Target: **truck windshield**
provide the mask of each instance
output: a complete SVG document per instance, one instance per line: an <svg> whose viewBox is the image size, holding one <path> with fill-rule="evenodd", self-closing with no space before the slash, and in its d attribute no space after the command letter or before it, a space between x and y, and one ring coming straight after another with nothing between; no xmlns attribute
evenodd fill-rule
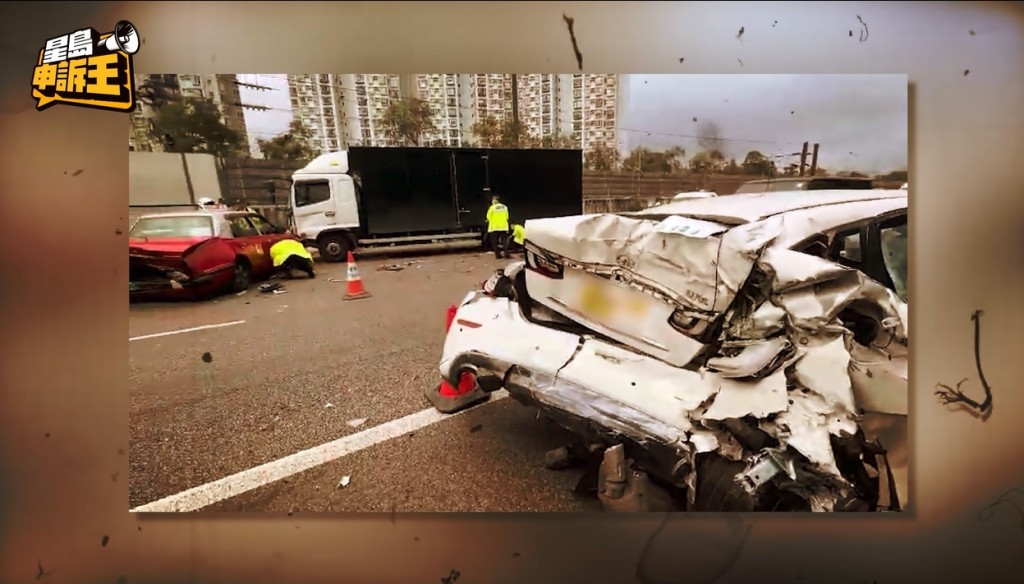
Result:
<svg viewBox="0 0 1024 584"><path fill-rule="evenodd" d="M197 216L147 217L139 219L130 229L129 238L167 238L212 237L214 233L212 218L208 216L195 215Z"/></svg>

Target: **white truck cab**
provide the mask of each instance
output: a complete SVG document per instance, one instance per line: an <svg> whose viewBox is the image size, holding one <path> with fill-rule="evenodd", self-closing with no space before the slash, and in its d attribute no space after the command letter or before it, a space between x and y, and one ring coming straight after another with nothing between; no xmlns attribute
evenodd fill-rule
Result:
<svg viewBox="0 0 1024 584"><path fill-rule="evenodd" d="M329 261L344 261L348 252L354 250L357 244L360 227L359 208L354 181L349 174L348 152L341 151L323 154L293 173L290 200L297 235L308 245L315 245L323 258Z"/></svg>

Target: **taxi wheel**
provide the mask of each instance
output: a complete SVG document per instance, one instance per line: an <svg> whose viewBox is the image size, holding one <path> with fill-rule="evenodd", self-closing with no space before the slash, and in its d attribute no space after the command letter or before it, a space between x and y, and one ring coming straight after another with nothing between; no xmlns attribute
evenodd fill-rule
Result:
<svg viewBox="0 0 1024 584"><path fill-rule="evenodd" d="M239 262L235 264L231 287L233 292L241 292L246 290L249 288L251 281L251 275L249 266L243 262Z"/></svg>

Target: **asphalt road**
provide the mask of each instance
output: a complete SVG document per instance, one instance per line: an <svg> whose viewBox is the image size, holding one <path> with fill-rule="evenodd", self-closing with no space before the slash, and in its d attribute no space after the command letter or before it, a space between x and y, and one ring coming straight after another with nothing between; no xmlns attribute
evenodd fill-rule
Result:
<svg viewBox="0 0 1024 584"><path fill-rule="evenodd" d="M429 408L422 391L438 382L437 366L444 335L445 310L507 261L476 252L415 257L360 260L360 274L371 298L345 302L345 264L318 264L318 278L285 281L286 294L260 295L255 284L248 292L201 303L139 304L130 307L129 338L238 321L243 323L130 341L130 508L136 507ZM505 398L211 505L210 510L313 512L318 511L576 511L596 509L596 502L572 494L581 471L550 471L543 468L543 452L566 442L566 434L532 410ZM379 265L412 262L399 272L378 271ZM339 486L340 477L351 477L346 486ZM348 422L366 420L356 428Z"/></svg>

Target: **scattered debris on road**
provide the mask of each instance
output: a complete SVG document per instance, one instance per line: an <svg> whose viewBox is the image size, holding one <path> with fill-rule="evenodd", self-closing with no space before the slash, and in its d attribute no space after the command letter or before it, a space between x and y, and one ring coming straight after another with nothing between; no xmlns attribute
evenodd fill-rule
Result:
<svg viewBox="0 0 1024 584"><path fill-rule="evenodd" d="M284 287L282 283L276 282L269 282L260 285L259 288L260 293L266 294L273 293L284 292Z"/></svg>
<svg viewBox="0 0 1024 584"><path fill-rule="evenodd" d="M326 409L332 408L335 406L331 403L329 402L323 407Z"/></svg>
<svg viewBox="0 0 1024 584"><path fill-rule="evenodd" d="M338 483L337 488L341 488L346 487L349 485L351 481L351 477L349 475L345 475L340 478L340 479Z"/></svg>
<svg viewBox="0 0 1024 584"><path fill-rule="evenodd" d="M401 271L411 266L416 265L421 268L423 266L418 264L424 264L423 260L410 260L401 263L387 264L383 264L378 267L376 271Z"/></svg>
<svg viewBox="0 0 1024 584"><path fill-rule="evenodd" d="M364 418L356 418L358 419L353 419L346 422L347 425L353 428L356 428L366 423L368 419Z"/></svg>

